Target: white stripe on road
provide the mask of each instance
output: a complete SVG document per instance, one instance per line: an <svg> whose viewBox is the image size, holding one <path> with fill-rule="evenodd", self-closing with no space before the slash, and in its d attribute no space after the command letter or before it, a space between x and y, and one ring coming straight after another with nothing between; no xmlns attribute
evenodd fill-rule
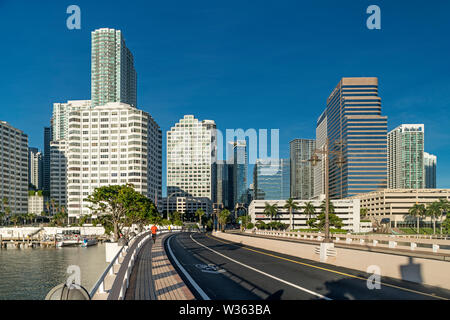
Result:
<svg viewBox="0 0 450 320"><path fill-rule="evenodd" d="M170 254L177 265L178 267L186 277L187 279L199 294L202 298L204 300L211 300L208 296L200 287L195 281L184 268L179 262L173 253L172 250L170 246L170 242L173 236L172 236L168 239L167 246Z"/></svg>
<svg viewBox="0 0 450 320"><path fill-rule="evenodd" d="M225 258L233 262L248 268L254 271L281 282L285 284L289 285L295 288L313 295L326 300L333 300L316 292L315 292L294 284L285 280L279 278L262 271L258 269L252 267L233 259L222 254L200 243L194 239L193 238L191 233L190 238L199 245Z"/></svg>

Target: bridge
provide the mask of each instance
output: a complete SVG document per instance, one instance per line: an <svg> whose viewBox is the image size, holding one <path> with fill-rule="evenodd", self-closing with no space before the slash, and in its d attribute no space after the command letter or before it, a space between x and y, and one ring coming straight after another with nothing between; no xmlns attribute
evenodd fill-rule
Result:
<svg viewBox="0 0 450 320"><path fill-rule="evenodd" d="M450 256L447 252L446 243L439 242L440 247L436 253L433 249L433 239L370 239L366 236L364 243L358 236L342 235L333 238L336 246L326 262L321 262L316 248L321 235L303 235L296 237L290 234L264 231L259 234L248 232L220 232L206 233L164 229L159 232L155 245L147 231L137 235L120 249L90 293L93 300L287 300L360 300L424 299L443 300L450 299L450 284L440 278L450 266ZM363 268L374 261L379 262L381 269L380 289L367 284L373 274ZM404 245L408 243L420 243L419 247ZM397 246L389 247L389 241L397 242Z"/></svg>

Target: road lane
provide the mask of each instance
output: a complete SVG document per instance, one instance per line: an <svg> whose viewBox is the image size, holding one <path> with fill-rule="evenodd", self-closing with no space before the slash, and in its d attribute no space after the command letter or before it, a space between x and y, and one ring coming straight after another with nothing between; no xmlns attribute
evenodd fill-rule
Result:
<svg viewBox="0 0 450 320"><path fill-rule="evenodd" d="M432 288L394 279L382 278L381 289L368 290L366 280L369 275L362 272L280 254L261 249L244 246L227 242L208 235L198 233L190 234L178 234L172 241L172 248L175 255L181 263L206 293L213 299L288 299L292 300L329 299L417 299L450 298L450 291L437 288ZM222 272L208 274L198 268L199 264L213 264L219 267Z"/></svg>

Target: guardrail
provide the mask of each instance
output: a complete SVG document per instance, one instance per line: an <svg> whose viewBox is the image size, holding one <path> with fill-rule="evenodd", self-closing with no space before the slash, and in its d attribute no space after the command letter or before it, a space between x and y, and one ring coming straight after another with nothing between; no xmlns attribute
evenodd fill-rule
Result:
<svg viewBox="0 0 450 320"><path fill-rule="evenodd" d="M110 300L123 300L129 285L129 280L137 257L141 249L144 245L151 238L151 234L147 229L134 237L129 241L128 245L122 247L100 277L91 290L90 293L91 298L105 299ZM159 227L158 235L159 234L170 232L167 227ZM175 232L181 230L181 227L172 226L170 230ZM108 279L111 284L110 288L106 288L106 282ZM122 255L122 261L119 260ZM106 277L110 276L109 279Z"/></svg>
<svg viewBox="0 0 450 320"><path fill-rule="evenodd" d="M440 239L415 238L393 235L362 235L340 234L331 234L331 238L334 243L340 243L358 246L369 246L393 249L420 250L432 253L438 253L450 254L450 240ZM321 242L324 238L324 233L294 232L261 230L249 231L254 234L284 238L298 239Z"/></svg>

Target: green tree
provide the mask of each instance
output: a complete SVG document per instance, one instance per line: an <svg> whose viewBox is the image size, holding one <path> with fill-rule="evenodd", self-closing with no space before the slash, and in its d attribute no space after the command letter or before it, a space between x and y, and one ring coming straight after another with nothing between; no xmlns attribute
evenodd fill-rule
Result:
<svg viewBox="0 0 450 320"><path fill-rule="evenodd" d="M417 203L413 205L408 211L409 216L416 217L417 221L417 225L416 223L417 228L417 232L419 235L420 231L420 218L426 215L426 208L424 204L419 204Z"/></svg>
<svg viewBox="0 0 450 320"><path fill-rule="evenodd" d="M200 208L196 210L195 215L196 216L198 217L198 222L201 223L201 220L204 215L205 215L205 212L201 209Z"/></svg>
<svg viewBox="0 0 450 320"><path fill-rule="evenodd" d="M241 230L244 231L247 227L247 226L251 220L249 215L243 215L238 218L238 222L240 221L241 226Z"/></svg>
<svg viewBox="0 0 450 320"><path fill-rule="evenodd" d="M277 204L270 205L268 202L265 202L265 208L263 213L270 218L270 222L272 222L273 217L277 216L278 212L278 208Z"/></svg>
<svg viewBox="0 0 450 320"><path fill-rule="evenodd" d="M439 218L440 222L440 234L442 234L443 230L443 219L444 215L447 215L447 219L448 221L448 216L447 214L450 210L450 202L446 199L441 199L443 198L439 199L439 204L440 214Z"/></svg>
<svg viewBox="0 0 450 320"><path fill-rule="evenodd" d="M430 203L426 208L426 216L429 216L431 219L433 223L433 234L436 234L436 220L440 215L440 204L437 200L436 202Z"/></svg>
<svg viewBox="0 0 450 320"><path fill-rule="evenodd" d="M289 198L286 202L284 206L284 208L285 208L289 210L290 222L289 229L294 229L293 212L294 210L298 210L299 208L298 206L295 202L293 198Z"/></svg>
<svg viewBox="0 0 450 320"><path fill-rule="evenodd" d="M99 187L94 190L93 194L89 195L86 200L92 204L89 208L96 214L103 216L103 222L107 224L111 224L113 232L114 240L117 242L120 236L121 227L135 223L139 224L153 219L160 218L154 205L150 200L141 194L135 191L132 185L129 184L125 185L116 185Z"/></svg>
<svg viewBox="0 0 450 320"><path fill-rule="evenodd" d="M306 202L303 208L304 212L303 213L308 216L308 221L311 220L313 214L314 216L316 213L314 205L313 206L312 202Z"/></svg>
<svg viewBox="0 0 450 320"><path fill-rule="evenodd" d="M226 224L230 221L231 214L229 210L227 209L223 209L219 214L218 219L220 226L221 231L223 232L225 229Z"/></svg>
<svg viewBox="0 0 450 320"><path fill-rule="evenodd" d="M364 219L363 218L367 217L368 209L366 208L360 208L360 219Z"/></svg>
<svg viewBox="0 0 450 320"><path fill-rule="evenodd" d="M18 222L20 221L20 216L16 214L14 215L10 218L11 223L12 221L14 225L16 227Z"/></svg>

